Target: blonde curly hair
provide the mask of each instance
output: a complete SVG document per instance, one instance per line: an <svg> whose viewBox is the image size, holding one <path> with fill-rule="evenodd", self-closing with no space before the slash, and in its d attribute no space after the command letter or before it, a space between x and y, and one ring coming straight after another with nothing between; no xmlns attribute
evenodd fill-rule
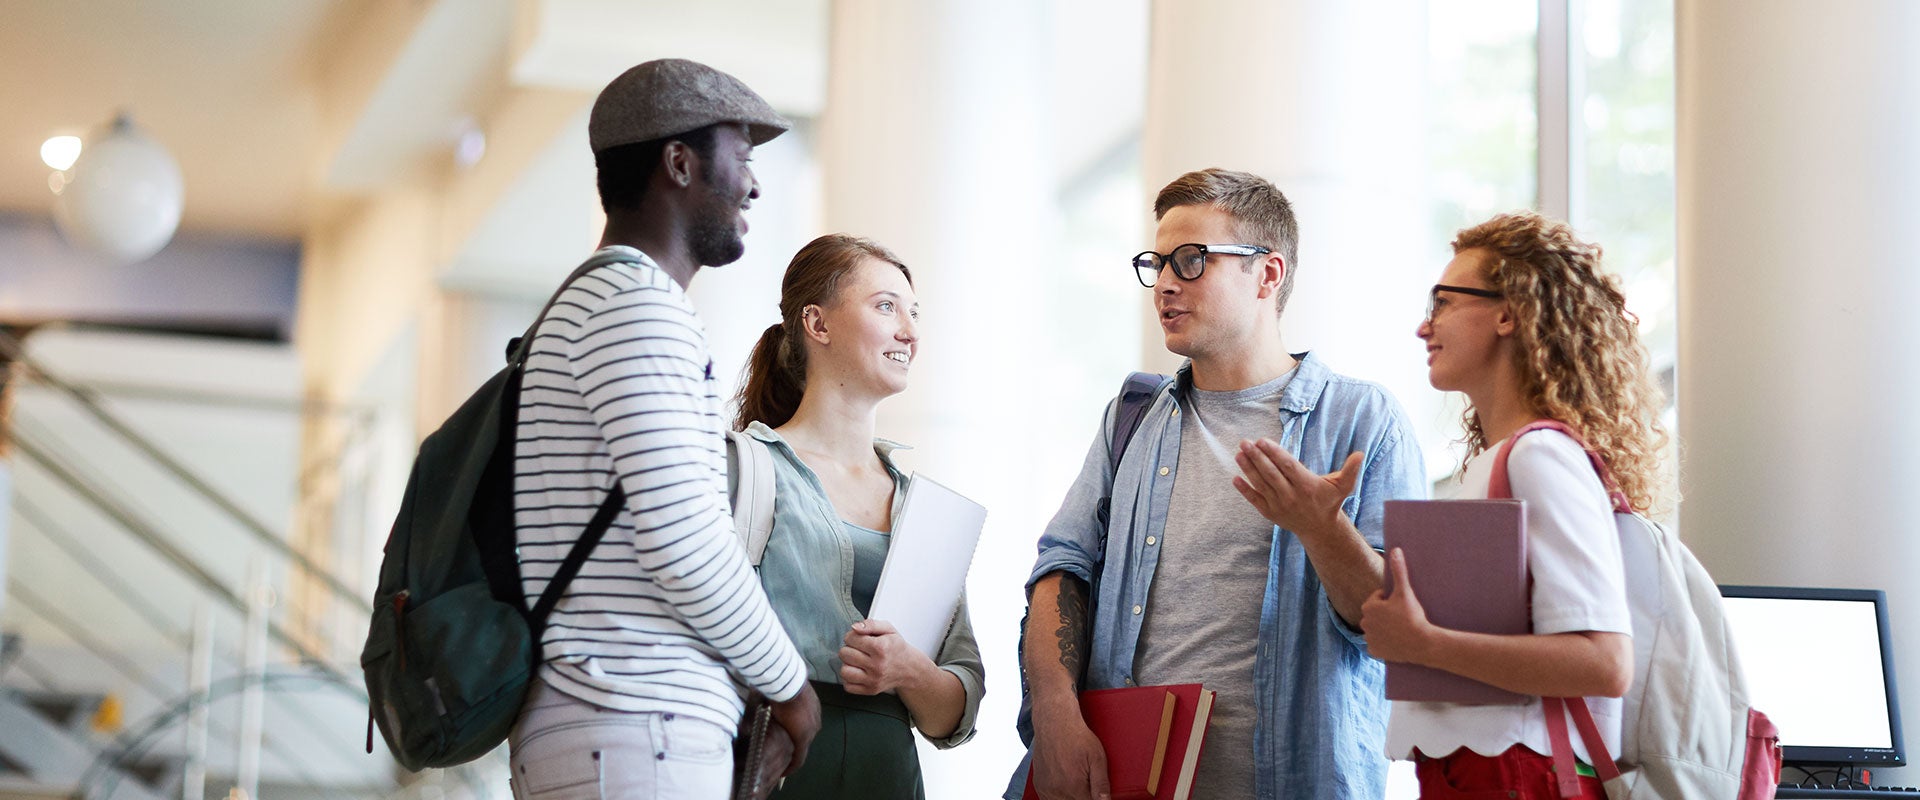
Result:
<svg viewBox="0 0 1920 800"><path fill-rule="evenodd" d="M1638 512L1663 511L1668 502L1658 460L1669 436L1658 420L1664 398L1650 376L1648 352L1638 339L1638 320L1627 311L1619 279L1602 271L1600 246L1578 240L1569 225L1530 211L1503 214L1459 232L1452 244L1455 254L1474 249L1490 252L1485 275L1490 287L1503 295L1516 320L1516 363L1525 399L1536 414L1565 423L1581 433L1587 445L1599 455L1629 503ZM1470 458L1491 446L1472 406L1463 413Z"/></svg>

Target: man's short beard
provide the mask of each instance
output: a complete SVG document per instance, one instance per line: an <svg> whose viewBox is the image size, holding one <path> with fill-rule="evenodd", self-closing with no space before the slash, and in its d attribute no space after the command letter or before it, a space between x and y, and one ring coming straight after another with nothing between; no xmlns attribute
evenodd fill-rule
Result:
<svg viewBox="0 0 1920 800"><path fill-rule="evenodd" d="M696 262L703 266L719 266L729 264L744 256L744 243L731 219L717 216L704 216L695 220L688 234L689 249Z"/></svg>
<svg viewBox="0 0 1920 800"><path fill-rule="evenodd" d="M688 233L688 246L697 263L703 266L722 266L738 260L744 255L744 244L733 218L738 213L736 205L720 191L715 175L703 171L706 182L713 188L709 197L710 205L708 212L695 217Z"/></svg>

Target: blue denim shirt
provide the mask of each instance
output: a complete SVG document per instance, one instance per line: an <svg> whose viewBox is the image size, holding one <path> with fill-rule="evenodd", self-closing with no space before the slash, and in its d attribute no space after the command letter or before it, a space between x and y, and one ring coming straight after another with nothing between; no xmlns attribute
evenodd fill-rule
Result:
<svg viewBox="0 0 1920 800"><path fill-rule="evenodd" d="M1257 798L1375 799L1383 796L1387 761L1382 755L1388 706L1383 693L1384 666L1369 656L1361 634L1338 617L1303 548L1291 532L1275 527L1261 612L1253 682L1256 697L1255 780ZM1131 685L1137 648L1159 553L1155 545L1162 533L1179 464L1180 428L1175 394L1190 390L1190 363L1150 405L1114 477L1108 474L1113 404L1063 505L1039 540L1039 555L1028 585L1053 572L1069 572L1094 586L1087 690ZM1356 492L1343 507L1370 545L1381 548L1384 500L1425 498L1427 491L1422 456L1404 410L1381 386L1335 374L1308 352L1283 392L1273 431L1244 431L1245 438L1272 437L1309 468L1323 474L1337 471L1351 452L1365 452ZM1104 546L1095 508L1111 484L1111 527ZM1023 760L1005 797L1018 798L1028 769Z"/></svg>

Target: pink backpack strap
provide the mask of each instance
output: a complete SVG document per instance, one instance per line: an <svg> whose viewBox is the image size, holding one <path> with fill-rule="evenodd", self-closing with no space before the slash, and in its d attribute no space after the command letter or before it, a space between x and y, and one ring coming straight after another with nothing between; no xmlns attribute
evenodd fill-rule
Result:
<svg viewBox="0 0 1920 800"><path fill-rule="evenodd" d="M1502 445L1494 460L1489 484L1488 499L1509 499L1513 497L1507 465L1511 450L1523 434L1539 430L1554 430L1570 437L1586 452L1592 465L1603 483L1615 512L1620 513L1631 513L1632 509L1625 495L1618 487L1600 456L1587 447L1581 435L1567 424L1552 419L1542 419L1525 425L1508 437Z"/></svg>
<svg viewBox="0 0 1920 800"><path fill-rule="evenodd" d="M1567 717L1570 713L1582 739L1586 744L1596 774L1602 782L1617 780L1621 773L1599 732L1586 702L1581 698L1565 698L1547 697L1542 699L1550 739L1557 787L1562 798L1577 797L1580 793L1577 770L1567 727Z"/></svg>
<svg viewBox="0 0 1920 800"><path fill-rule="evenodd" d="M1592 760L1595 772L1603 782L1620 778L1620 771L1598 730L1588 705L1583 698L1545 697L1542 702L1547 724L1558 791L1563 798L1577 797L1580 792L1566 718L1571 715ZM1509 499L1512 494L1507 464L1512 448L1523 434L1538 430L1555 430L1567 435L1582 447L1607 491L1615 513L1631 513L1631 507L1598 454L1588 448L1579 433L1564 423L1554 420L1544 419L1527 424L1506 439L1494 460L1488 494L1488 499Z"/></svg>
<svg viewBox="0 0 1920 800"><path fill-rule="evenodd" d="M1553 697L1542 697L1542 703L1551 745L1553 765L1558 793L1561 798L1576 798L1581 794L1576 766L1568 732L1567 719L1567 704L1563 698ZM1576 704L1584 708L1584 701Z"/></svg>

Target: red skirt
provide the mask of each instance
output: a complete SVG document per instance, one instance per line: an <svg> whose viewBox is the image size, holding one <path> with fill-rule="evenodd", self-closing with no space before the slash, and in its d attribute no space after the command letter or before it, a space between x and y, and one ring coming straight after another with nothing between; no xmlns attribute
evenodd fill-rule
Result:
<svg viewBox="0 0 1920 800"><path fill-rule="evenodd" d="M1415 751L1416 771L1422 800L1560 800L1551 757L1537 753L1522 745L1515 745L1497 756L1484 756L1463 747L1444 757L1432 758ZM1578 778L1581 791L1579 800L1608 800L1603 785L1599 778L1583 775Z"/></svg>

